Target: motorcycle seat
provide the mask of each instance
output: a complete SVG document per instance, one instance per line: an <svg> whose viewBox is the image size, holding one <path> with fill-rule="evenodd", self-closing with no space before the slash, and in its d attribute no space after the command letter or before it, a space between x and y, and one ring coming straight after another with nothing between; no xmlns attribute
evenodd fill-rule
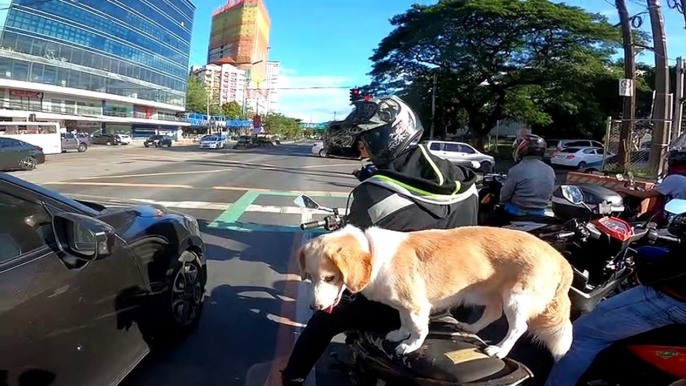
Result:
<svg viewBox="0 0 686 386"><path fill-rule="evenodd" d="M450 337L429 335L421 348L407 355L396 355L395 348L398 343L389 342L385 338L386 332L366 332L361 334L359 342L369 354L369 358L375 358L392 362L397 371L411 373L410 377L426 379L438 385L443 384L464 384L472 382L485 382L510 377L520 370L515 363L488 356L481 350L486 346L477 336L476 340L472 334L461 333L465 336L454 336Z"/></svg>

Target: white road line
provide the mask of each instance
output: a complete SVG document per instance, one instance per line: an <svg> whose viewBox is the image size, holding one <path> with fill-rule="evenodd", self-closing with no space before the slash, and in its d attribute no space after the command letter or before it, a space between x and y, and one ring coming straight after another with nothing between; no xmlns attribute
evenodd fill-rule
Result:
<svg viewBox="0 0 686 386"><path fill-rule="evenodd" d="M233 203L190 201L162 201L158 200L133 198L129 199L119 199L108 197L92 195L76 194L66 194L75 199L81 199L109 205L123 206L140 203L145 204L158 204L169 208L186 209L197 209L216 210L223 211L228 209ZM252 204L244 212L263 213L288 214L300 214L302 219L309 218L310 220L303 220L303 222L311 221L312 215L317 214L328 214L329 212L291 206L265 206ZM339 213L346 213L346 208L339 208Z"/></svg>
<svg viewBox="0 0 686 386"><path fill-rule="evenodd" d="M228 168L224 168L226 169L216 170L189 171L183 172L169 172L157 173L135 174L121 175L105 176L85 177L77 178L80 180L111 179L125 178L144 177L169 176L173 175L195 174L218 173L232 171L235 169Z"/></svg>
<svg viewBox="0 0 686 386"><path fill-rule="evenodd" d="M308 307L312 296L311 284L306 282L300 281L298 285L296 303L296 312L295 317L296 321L305 325L312 315L312 310ZM316 363L307 378L304 386L316 386ZM301 218L301 223L311 222L313 211L310 210L302 211ZM305 232L301 239L301 245L307 244L312 236L312 232ZM296 329L295 333L297 341L304 326Z"/></svg>
<svg viewBox="0 0 686 386"><path fill-rule="evenodd" d="M151 204L156 204L164 206L169 208L192 209L197 209L218 210L223 211L232 205L229 203L201 202L197 201L182 201L178 202L166 201L159 201L147 199L132 199L132 201Z"/></svg>
<svg viewBox="0 0 686 386"><path fill-rule="evenodd" d="M311 214L327 214L331 213L326 211L320 210L315 210L297 207L283 206L273 206L253 205L249 205L245 212L279 213L284 214L299 214L304 215L309 213L311 219ZM346 209L344 208L339 208L339 213L345 213Z"/></svg>

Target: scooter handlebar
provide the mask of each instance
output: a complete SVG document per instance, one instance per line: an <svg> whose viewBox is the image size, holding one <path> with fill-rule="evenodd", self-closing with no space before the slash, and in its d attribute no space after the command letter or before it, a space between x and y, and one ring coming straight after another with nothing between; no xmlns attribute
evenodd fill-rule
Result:
<svg viewBox="0 0 686 386"><path fill-rule="evenodd" d="M325 220L316 220L318 221L313 221L301 224L300 227L301 230L308 230L323 227L327 224Z"/></svg>

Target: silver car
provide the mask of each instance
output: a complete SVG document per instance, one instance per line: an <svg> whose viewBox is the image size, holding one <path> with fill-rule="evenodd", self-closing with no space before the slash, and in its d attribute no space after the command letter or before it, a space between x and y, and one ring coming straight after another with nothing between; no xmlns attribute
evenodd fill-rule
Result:
<svg viewBox="0 0 686 386"><path fill-rule="evenodd" d="M473 161L480 163L480 170L487 173L493 171L495 164L495 159L491 156L480 152L468 144L460 142L442 141L431 140L423 143L427 146L431 153L439 157L446 159L455 164L469 165Z"/></svg>

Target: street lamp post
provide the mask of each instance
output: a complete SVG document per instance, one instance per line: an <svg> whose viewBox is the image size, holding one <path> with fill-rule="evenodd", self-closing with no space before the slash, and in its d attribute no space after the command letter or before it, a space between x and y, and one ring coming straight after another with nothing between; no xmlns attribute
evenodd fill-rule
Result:
<svg viewBox="0 0 686 386"><path fill-rule="evenodd" d="M264 60L260 60L255 62L249 63L238 63L235 65L250 64L251 68L247 71L246 76L246 81L245 81L243 97L242 111L244 118L247 113L247 91L249 84L251 76L252 66L253 66L262 62Z"/></svg>

